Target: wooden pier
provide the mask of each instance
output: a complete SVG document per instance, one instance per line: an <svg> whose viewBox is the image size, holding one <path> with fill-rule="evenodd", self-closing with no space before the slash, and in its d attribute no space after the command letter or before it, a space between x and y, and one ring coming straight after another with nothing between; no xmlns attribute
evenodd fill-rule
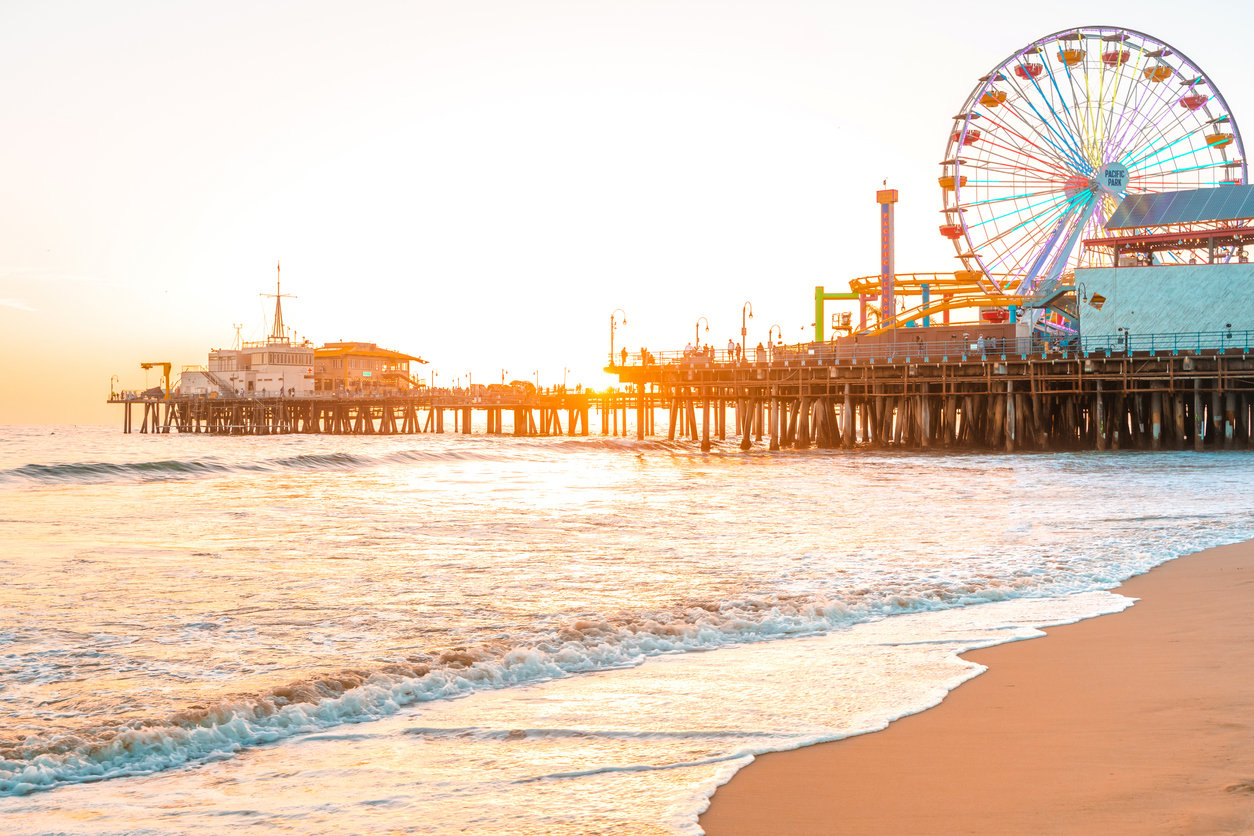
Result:
<svg viewBox="0 0 1254 836"><path fill-rule="evenodd" d="M1254 362L1247 348L1224 350L1069 353L988 351L940 356L851 357L817 344L762 361L721 364L705 355L655 358L657 362L628 364L613 371L636 392L638 415L645 416L660 405L668 414L668 439L689 438L708 451L714 439L737 438L742 450L764 442L770 450L869 446L919 449L960 448L1007 450L1120 449L1229 449L1251 445Z"/></svg>
<svg viewBox="0 0 1254 836"><path fill-rule="evenodd" d="M533 436L628 436L698 443L703 451L731 438L743 450L870 447L1015 450L1116 449L1228 449L1249 447L1254 439L1254 359L1247 348L1224 350L1070 353L980 353L948 356L851 357L825 354L821 345L789 349L769 359L739 361L717 354L629 357L627 363L606 370L618 376L623 391L477 396L467 392L397 394L393 396L235 397L173 396L168 398L116 395L109 400L124 407L123 432L252 435L299 433L363 435L470 433L475 426L492 435Z"/></svg>
<svg viewBox="0 0 1254 836"><path fill-rule="evenodd" d="M291 397L275 396L231 396L173 395L169 397L119 394L109 400L124 407L123 429L124 433L201 433L219 435L323 434L378 435L433 433L471 433L476 411L485 415L487 433L526 436L590 434L590 413L595 407L601 414L602 434L609 434L611 425L618 435L619 414L625 414L628 404L622 394L555 393L551 394L483 397L456 391L442 394L348 395Z"/></svg>

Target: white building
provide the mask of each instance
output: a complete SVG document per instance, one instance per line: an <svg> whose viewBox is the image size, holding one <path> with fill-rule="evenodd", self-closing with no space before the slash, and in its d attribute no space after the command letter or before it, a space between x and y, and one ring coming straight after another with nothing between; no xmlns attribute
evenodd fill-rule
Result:
<svg viewBox="0 0 1254 836"><path fill-rule="evenodd" d="M312 394L314 390L314 346L308 340L293 344L284 326L281 307L282 295L276 283L275 317L271 333L264 341L244 342L239 347L231 349L212 349L209 353L207 367L193 366L183 368L180 378L179 392L186 395L225 396L229 395L282 396L299 396Z"/></svg>

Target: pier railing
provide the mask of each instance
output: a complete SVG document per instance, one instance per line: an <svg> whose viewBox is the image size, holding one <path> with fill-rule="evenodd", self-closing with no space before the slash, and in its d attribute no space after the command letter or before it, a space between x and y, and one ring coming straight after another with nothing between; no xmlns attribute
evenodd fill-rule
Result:
<svg viewBox="0 0 1254 836"><path fill-rule="evenodd" d="M929 341L920 336L888 344L863 345L842 341L775 346L740 351L708 348L702 349L628 354L626 366L671 365L693 368L728 366L812 365L825 363L942 362L988 359L1111 356L1131 353L1141 355L1171 354L1234 353L1249 354L1254 347L1254 331L1225 329L1216 331L1140 334L1127 331L1112 335L1077 337L1059 341L1047 341L1037 338L1011 339L986 339Z"/></svg>

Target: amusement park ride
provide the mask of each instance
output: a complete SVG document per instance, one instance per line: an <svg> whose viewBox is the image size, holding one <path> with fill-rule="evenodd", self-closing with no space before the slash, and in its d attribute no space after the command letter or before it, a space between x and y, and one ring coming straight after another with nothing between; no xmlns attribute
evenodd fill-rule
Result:
<svg viewBox="0 0 1254 836"><path fill-rule="evenodd" d="M1116 265L1117 247L1101 245L1102 239L1129 233L1106 228L1122 200L1131 195L1236 186L1248 182L1243 144L1234 118L1215 84L1196 64L1165 42L1133 30L1100 26L1060 31L1020 48L979 79L952 123L938 182L943 196L939 233L953 242L962 268L949 273L896 273L893 261L893 208L898 192L888 189L876 193L881 212L881 274L851 280L849 293L830 293L816 286L816 341L824 340L824 302L832 300L858 300L859 316L856 327L848 314L839 329L856 336L874 336L899 328L930 327L938 316L947 324L952 312L990 322L1017 322L1044 341L1064 340L1077 334L1075 269ZM1154 254L1166 263L1184 263L1198 256L1184 249ZM1240 246L1224 247L1220 259L1237 259Z"/></svg>

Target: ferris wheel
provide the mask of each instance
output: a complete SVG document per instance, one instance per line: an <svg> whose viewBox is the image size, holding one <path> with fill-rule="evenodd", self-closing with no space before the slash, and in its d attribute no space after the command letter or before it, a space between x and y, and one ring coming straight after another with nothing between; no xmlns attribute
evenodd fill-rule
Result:
<svg viewBox="0 0 1254 836"><path fill-rule="evenodd" d="M989 295L1043 299L1053 292L1076 267L1110 265L1110 254L1081 246L1084 240L1105 236L1105 223L1124 196L1131 193L1183 190L1246 183L1247 172L1242 141L1232 114L1212 80L1178 50L1148 35L1122 28L1098 26L1067 30L1046 36L1013 53L979 81L952 125L939 180L944 199L942 235L953 240L967 275Z"/></svg>

